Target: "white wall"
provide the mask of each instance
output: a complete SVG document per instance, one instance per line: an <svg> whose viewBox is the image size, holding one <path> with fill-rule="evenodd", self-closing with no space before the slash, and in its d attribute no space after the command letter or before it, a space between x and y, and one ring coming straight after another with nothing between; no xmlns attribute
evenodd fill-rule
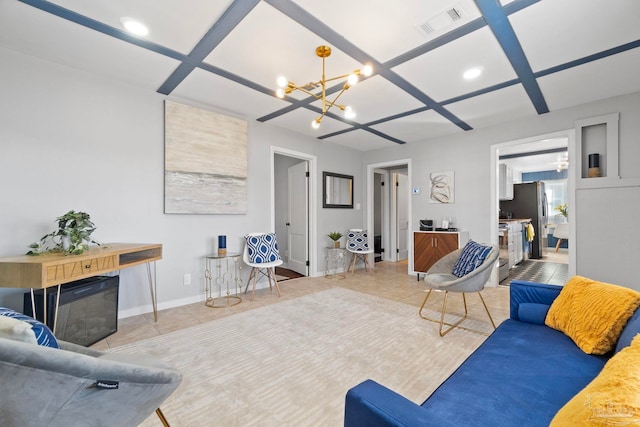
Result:
<svg viewBox="0 0 640 427"><path fill-rule="evenodd" d="M365 153L364 165L397 159L412 158L412 172L409 187L419 186L422 190L419 195L412 195L412 216L415 223L410 225L412 230L419 229L418 218L431 218L439 221L445 216L452 216L457 218L456 227L469 232L471 238L477 241L488 242L492 240L490 216L493 208L490 202L491 184L490 149L491 145L574 128L575 120L593 117L620 111L619 135L620 149L620 174L622 178L636 178L640 176L640 93L635 93L515 121L492 127L418 143ZM640 245L635 243L640 232L640 222L630 219L640 211L640 201L636 190L630 189L615 191L615 197L602 198L602 190L584 190L577 202L576 211L580 211L582 222L590 226L582 231L589 234L589 238L581 240L584 245L577 259L577 274L584 274L599 280L608 280L640 290L640 275L634 274L634 266L640 257ZM455 171L455 203L450 205L429 204L429 172ZM624 245L615 243L615 237L621 233L634 238L624 239ZM623 225L616 221L616 216L624 218ZM612 258L616 260L614 268L610 267ZM579 234L577 241L569 244L581 244ZM616 202L614 207L607 201ZM585 200L593 201L585 204Z"/></svg>
<svg viewBox="0 0 640 427"><path fill-rule="evenodd" d="M148 89L143 89L0 48L0 77L3 87L0 109L0 225L0 257L26 253L28 245L55 228L54 218L71 209L89 212L97 228L94 237L104 242L163 243L164 257L157 264L159 307L163 308L200 300L204 298L203 256L216 250L217 235L226 234L228 251L241 251L242 237L247 232L270 229L270 147L274 145L318 156L317 184L321 185L321 173L325 170L355 175L357 185L364 183L359 152L249 120L248 179L248 212L244 215L167 215L163 213L164 153L164 97ZM151 310L144 266L121 271L120 312L124 316ZM362 212L354 210L325 210L318 199L318 220L317 259L312 261L312 275L322 271L326 241L321 237L329 231L362 224ZM0 288L0 305L21 309L21 291ZM182 284L184 273L192 273L192 283L189 287Z"/></svg>

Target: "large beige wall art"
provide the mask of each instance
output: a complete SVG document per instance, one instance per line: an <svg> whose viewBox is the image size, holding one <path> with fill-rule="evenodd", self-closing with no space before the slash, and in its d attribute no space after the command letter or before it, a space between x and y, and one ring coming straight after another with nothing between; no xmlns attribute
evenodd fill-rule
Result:
<svg viewBox="0 0 640 427"><path fill-rule="evenodd" d="M165 213L208 214L245 214L247 209L247 121L169 101L165 101Z"/></svg>

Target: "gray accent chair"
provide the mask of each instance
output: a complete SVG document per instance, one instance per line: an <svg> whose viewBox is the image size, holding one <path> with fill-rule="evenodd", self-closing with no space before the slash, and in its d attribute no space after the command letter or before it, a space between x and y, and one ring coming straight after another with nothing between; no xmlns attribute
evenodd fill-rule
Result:
<svg viewBox="0 0 640 427"><path fill-rule="evenodd" d="M135 427L156 411L161 424L167 426L167 422L159 408L160 404L177 388L182 380L181 373L158 360L146 356L106 353L58 340L61 349L52 348L8 339L0 338L0 384L4 385L0 402L0 425L6 427L17 426L21 427L118 426ZM98 381L117 382L117 390L112 383L107 383L105 389L97 386Z"/></svg>
<svg viewBox="0 0 640 427"><path fill-rule="evenodd" d="M439 334L442 337L459 325L466 319L468 314L466 298L465 293L477 292L492 325L494 330L497 329L480 291L484 288L499 257L499 247L493 244L491 250L481 265L469 273L462 277L458 277L452 274L453 268L463 249L463 248L458 249L448 254L441 258L427 271L424 280L429 290L419 310L419 315L424 319L440 323ZM448 292L462 293L464 308L464 315L454 324L444 322ZM444 299L439 320L429 318L423 315L424 308L429 298L434 290L438 292L445 292ZM449 326L449 328L443 331L443 325Z"/></svg>

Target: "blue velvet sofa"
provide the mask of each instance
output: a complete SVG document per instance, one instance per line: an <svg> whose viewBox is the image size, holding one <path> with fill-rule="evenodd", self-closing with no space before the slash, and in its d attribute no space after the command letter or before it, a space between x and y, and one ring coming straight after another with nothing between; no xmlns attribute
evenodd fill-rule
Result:
<svg viewBox="0 0 640 427"><path fill-rule="evenodd" d="M601 356L585 354L566 334L543 325L549 307L563 288L559 286L512 280L510 287L510 317L443 383L420 406L372 380L367 380L349 390L346 396L344 425L348 427L405 426L547 426L561 407L596 377L612 354ZM628 344L640 330L639 308L625 327L616 346L616 352Z"/></svg>

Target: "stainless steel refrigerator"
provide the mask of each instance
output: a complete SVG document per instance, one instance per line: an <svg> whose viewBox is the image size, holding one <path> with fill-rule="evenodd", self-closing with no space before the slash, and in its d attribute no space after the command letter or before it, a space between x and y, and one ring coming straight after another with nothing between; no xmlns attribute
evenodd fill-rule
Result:
<svg viewBox="0 0 640 427"><path fill-rule="evenodd" d="M513 193L513 200L500 201L500 208L503 214L509 212L514 219L519 219L530 218L534 228L535 236L532 243L530 257L534 259L539 259L543 257L543 250L546 240L546 225L548 221L548 207L544 182L537 181L532 183L514 184Z"/></svg>

